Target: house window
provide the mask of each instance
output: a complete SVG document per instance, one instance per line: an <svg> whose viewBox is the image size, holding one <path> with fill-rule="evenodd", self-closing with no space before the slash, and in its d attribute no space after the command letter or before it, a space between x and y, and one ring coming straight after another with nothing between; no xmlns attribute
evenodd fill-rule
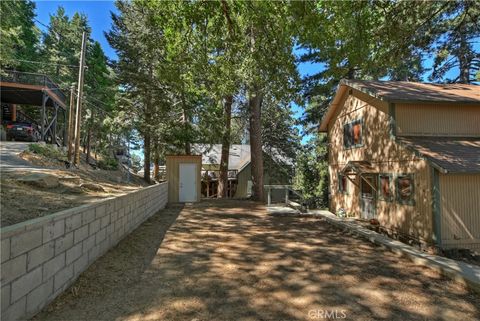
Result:
<svg viewBox="0 0 480 321"><path fill-rule="evenodd" d="M348 191L348 180L346 176L347 175L339 174L338 175L338 191L341 193L347 193Z"/></svg>
<svg viewBox="0 0 480 321"><path fill-rule="evenodd" d="M413 205L414 199L414 183L413 176L411 175L399 175L396 180L397 199L400 203L405 204Z"/></svg>
<svg viewBox="0 0 480 321"><path fill-rule="evenodd" d="M362 142L363 142L362 138L363 130L363 125L361 120L356 120L352 122L344 125L344 133L343 137L344 141L344 147L347 148L351 148L358 147L362 146Z"/></svg>
<svg viewBox="0 0 480 321"><path fill-rule="evenodd" d="M393 199L392 178L392 176L388 174L379 174L379 185L378 183L379 189L379 199L381 199L387 201L392 201Z"/></svg>

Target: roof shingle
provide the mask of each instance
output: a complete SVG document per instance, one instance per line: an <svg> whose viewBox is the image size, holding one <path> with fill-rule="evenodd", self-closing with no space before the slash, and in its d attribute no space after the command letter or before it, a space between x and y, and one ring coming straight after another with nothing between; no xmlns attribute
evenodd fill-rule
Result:
<svg viewBox="0 0 480 321"><path fill-rule="evenodd" d="M445 172L454 173L480 173L480 138L454 137L422 137L417 136L413 137L396 137L400 143L416 150Z"/></svg>
<svg viewBox="0 0 480 321"><path fill-rule="evenodd" d="M471 84L437 84L401 81L372 81L350 80L342 80L341 84L349 86L377 98L392 102L437 102L468 103L480 103L480 86Z"/></svg>

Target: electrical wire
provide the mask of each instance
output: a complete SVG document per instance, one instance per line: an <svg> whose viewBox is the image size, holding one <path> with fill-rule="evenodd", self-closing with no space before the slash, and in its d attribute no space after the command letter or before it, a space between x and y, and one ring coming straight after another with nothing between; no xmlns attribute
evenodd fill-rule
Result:
<svg viewBox="0 0 480 321"><path fill-rule="evenodd" d="M11 60L22 62L24 62L36 64L50 65L59 66L63 66L71 68L79 68L79 66L77 65L59 64L60 63L46 62L34 61L19 59L13 59Z"/></svg>

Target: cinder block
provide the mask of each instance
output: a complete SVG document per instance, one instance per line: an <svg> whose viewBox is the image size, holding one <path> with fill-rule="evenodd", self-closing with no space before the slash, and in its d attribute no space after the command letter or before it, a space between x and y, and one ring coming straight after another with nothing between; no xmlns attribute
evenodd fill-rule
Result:
<svg viewBox="0 0 480 321"><path fill-rule="evenodd" d="M82 241L86 238L88 237L88 225L85 225L74 231L74 244L76 244Z"/></svg>
<svg viewBox="0 0 480 321"><path fill-rule="evenodd" d="M95 246L95 235L92 235L83 241L83 252L87 252L92 248Z"/></svg>
<svg viewBox="0 0 480 321"><path fill-rule="evenodd" d="M32 250L27 253L27 270L29 271L41 264L42 264L50 259L54 256L54 241L50 241L49 243L44 244L41 246Z"/></svg>
<svg viewBox="0 0 480 321"><path fill-rule="evenodd" d="M94 220L95 220L95 209L93 208L88 210L82 214L82 225L88 224Z"/></svg>
<svg viewBox="0 0 480 321"><path fill-rule="evenodd" d="M97 207L96 207L95 211L95 215L97 219L100 218L104 217L106 214L106 207L105 205L101 205Z"/></svg>
<svg viewBox="0 0 480 321"><path fill-rule="evenodd" d="M100 219L97 219L89 224L89 235L92 235L96 233L100 230Z"/></svg>
<svg viewBox="0 0 480 321"><path fill-rule="evenodd" d="M65 220L63 219L61 220L55 221L48 224L43 227L43 243L47 243L49 241L59 237L63 235L64 233L65 224Z"/></svg>
<svg viewBox="0 0 480 321"><path fill-rule="evenodd" d="M46 280L52 277L57 272L62 269L65 265L65 253L60 254L44 264L43 267L43 279Z"/></svg>
<svg viewBox="0 0 480 321"><path fill-rule="evenodd" d="M89 261L88 257L88 253L85 253L75 261L73 265L74 265L74 275L77 276L81 273L88 267Z"/></svg>
<svg viewBox="0 0 480 321"><path fill-rule="evenodd" d="M6 238L6 239L1 240L1 261L2 263L10 258L10 238Z"/></svg>
<svg viewBox="0 0 480 321"><path fill-rule="evenodd" d="M11 238L11 257L15 257L37 247L42 244L42 228L38 229L24 232Z"/></svg>
<svg viewBox="0 0 480 321"><path fill-rule="evenodd" d="M27 254L22 255L14 258L2 263L1 268L1 283L4 284L8 283L20 276L26 273L26 264Z"/></svg>
<svg viewBox="0 0 480 321"><path fill-rule="evenodd" d="M114 224L113 222L106 227L107 229L107 235L109 236L113 234L114 230Z"/></svg>
<svg viewBox="0 0 480 321"><path fill-rule="evenodd" d="M106 228L101 229L99 232L98 231L95 237L95 243L97 244L105 240L106 238Z"/></svg>
<svg viewBox="0 0 480 321"><path fill-rule="evenodd" d="M51 278L45 282L29 293L26 298L27 302L27 313L35 313L39 311L48 301L49 297L53 294L53 278Z"/></svg>
<svg viewBox="0 0 480 321"><path fill-rule="evenodd" d="M94 262L100 255L100 248L99 246L95 246L88 252L89 258L90 259L88 259L90 263Z"/></svg>
<svg viewBox="0 0 480 321"><path fill-rule="evenodd" d="M12 288L11 299L13 303L34 289L42 283L42 267L40 266L32 271L22 276L13 282L12 283Z"/></svg>
<svg viewBox="0 0 480 321"><path fill-rule="evenodd" d="M55 240L55 255L57 255L62 252L72 247L73 245L74 234L75 233L71 232L67 234L66 235Z"/></svg>
<svg viewBox="0 0 480 321"><path fill-rule="evenodd" d="M1 288L1 310L3 311L10 305L10 301L11 287L9 283Z"/></svg>
<svg viewBox="0 0 480 321"><path fill-rule="evenodd" d="M26 312L26 297L22 297L21 299L16 302L13 303L10 307L5 310L2 309L2 315L1 320L20 320L24 319Z"/></svg>
<svg viewBox="0 0 480 321"><path fill-rule="evenodd" d="M69 280L73 277L73 264L67 266L58 272L57 273L54 277L54 290L56 291L61 288L65 286Z"/></svg>
<svg viewBox="0 0 480 321"><path fill-rule="evenodd" d="M103 228L107 226L110 222L110 215L106 215L101 218L100 228Z"/></svg>
<svg viewBox="0 0 480 321"><path fill-rule="evenodd" d="M66 265L70 265L70 263L71 263L81 256L83 252L82 251L82 243L78 243L78 244L66 251Z"/></svg>
<svg viewBox="0 0 480 321"><path fill-rule="evenodd" d="M80 213L76 213L66 219L65 224L66 228L66 232L69 232L79 228L82 224L82 214Z"/></svg>

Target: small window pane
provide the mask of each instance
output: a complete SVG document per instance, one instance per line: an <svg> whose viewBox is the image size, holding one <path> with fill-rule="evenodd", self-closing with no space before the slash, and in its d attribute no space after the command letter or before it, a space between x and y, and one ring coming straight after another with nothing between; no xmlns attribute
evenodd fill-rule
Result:
<svg viewBox="0 0 480 321"><path fill-rule="evenodd" d="M399 201L403 203L407 203L411 204L413 202L414 190L414 184L413 179L411 175L407 175L409 176L399 176L397 179L397 185L396 183L397 191L397 197Z"/></svg>
<svg viewBox="0 0 480 321"><path fill-rule="evenodd" d="M362 124L361 120L356 120L352 122L344 125L343 133L344 145L347 148L354 147L362 145Z"/></svg>
<svg viewBox="0 0 480 321"><path fill-rule="evenodd" d="M380 176L380 181L381 195L386 199L390 199L392 196L391 184L390 180L390 176Z"/></svg>
<svg viewBox="0 0 480 321"><path fill-rule="evenodd" d="M358 145L361 144L361 125L362 124L358 123L354 125L353 126L353 143L354 145Z"/></svg>

